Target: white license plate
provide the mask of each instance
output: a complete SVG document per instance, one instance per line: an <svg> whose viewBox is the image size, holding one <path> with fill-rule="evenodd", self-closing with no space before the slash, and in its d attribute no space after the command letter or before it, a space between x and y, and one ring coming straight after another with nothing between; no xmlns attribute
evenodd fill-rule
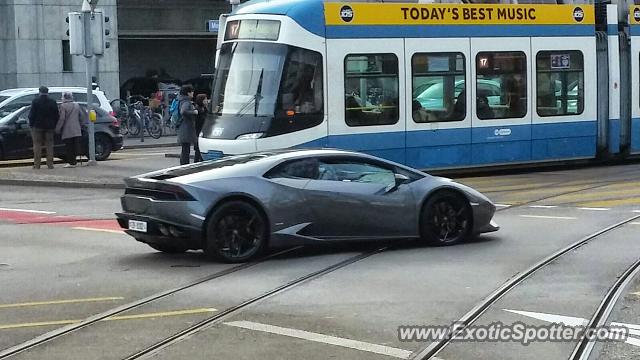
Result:
<svg viewBox="0 0 640 360"><path fill-rule="evenodd" d="M128 225L129 230L137 231L142 232L147 232L147 222L141 221L129 220Z"/></svg>

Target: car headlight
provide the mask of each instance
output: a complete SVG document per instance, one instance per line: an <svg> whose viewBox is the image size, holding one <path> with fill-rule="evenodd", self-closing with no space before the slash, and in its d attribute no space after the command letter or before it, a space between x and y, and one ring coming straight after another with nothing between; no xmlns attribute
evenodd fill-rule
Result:
<svg viewBox="0 0 640 360"><path fill-rule="evenodd" d="M239 140L245 140L256 139L260 138L265 134L261 132L259 133L251 133L240 135L235 139Z"/></svg>

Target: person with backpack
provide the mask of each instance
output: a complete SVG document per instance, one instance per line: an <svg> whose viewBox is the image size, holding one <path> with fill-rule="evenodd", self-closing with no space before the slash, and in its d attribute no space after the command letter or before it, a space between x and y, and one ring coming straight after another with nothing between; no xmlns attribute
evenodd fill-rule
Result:
<svg viewBox="0 0 640 360"><path fill-rule="evenodd" d="M197 144L197 137L195 123L195 119L198 111L192 102L194 91L193 87L189 85L186 85L181 88L180 93L177 99L178 103L177 110L172 115L172 121L177 129L177 142L182 145L180 163L182 165L190 163L190 152L191 146Z"/></svg>
<svg viewBox="0 0 640 360"><path fill-rule="evenodd" d="M46 161L49 169L53 169L54 143L54 130L59 119L58 107L55 100L51 99L48 95L48 88L42 85L39 89L39 95L32 102L28 119L32 134L33 149L34 155L34 169L40 169L43 142L46 148Z"/></svg>

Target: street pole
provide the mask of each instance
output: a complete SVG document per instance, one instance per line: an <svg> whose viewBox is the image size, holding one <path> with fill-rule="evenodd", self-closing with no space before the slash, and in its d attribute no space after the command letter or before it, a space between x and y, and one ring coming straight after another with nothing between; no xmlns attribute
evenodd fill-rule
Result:
<svg viewBox="0 0 640 360"><path fill-rule="evenodd" d="M97 165L95 157L95 133L94 122L92 118L93 106L92 72L93 68L92 65L93 51L91 33L91 22L92 10L87 0L83 0L82 10L84 26L84 54L86 62L87 94L87 110L89 115L88 134L89 142L88 146L89 158L88 165L91 166Z"/></svg>

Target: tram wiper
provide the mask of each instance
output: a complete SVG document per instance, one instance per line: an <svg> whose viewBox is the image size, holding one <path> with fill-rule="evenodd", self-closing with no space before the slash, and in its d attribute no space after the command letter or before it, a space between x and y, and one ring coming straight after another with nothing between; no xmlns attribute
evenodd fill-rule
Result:
<svg viewBox="0 0 640 360"><path fill-rule="evenodd" d="M262 97L261 92L262 94L262 87L264 71L264 68L262 68L256 92L240 109L236 114L236 116L239 116L244 114L246 109L253 103L254 105L255 103L254 110L254 117L257 117L257 113L259 105L259 101L260 101Z"/></svg>

